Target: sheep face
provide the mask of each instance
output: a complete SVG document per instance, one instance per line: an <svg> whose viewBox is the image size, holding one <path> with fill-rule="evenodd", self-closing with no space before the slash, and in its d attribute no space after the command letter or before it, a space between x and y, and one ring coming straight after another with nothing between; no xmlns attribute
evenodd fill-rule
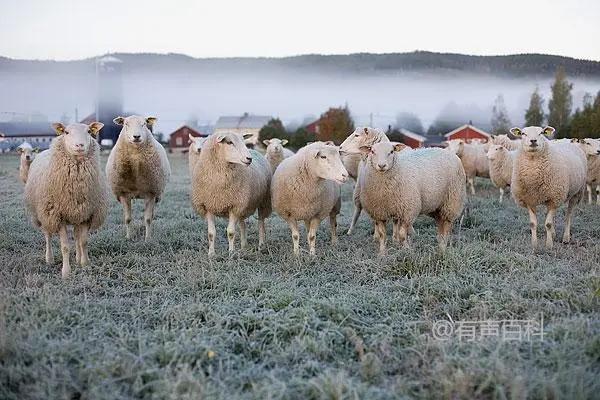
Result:
<svg viewBox="0 0 600 400"><path fill-rule="evenodd" d="M554 133L555 129L549 126L544 128L532 126L531 127L519 128L513 128L509 131L515 136L521 138L521 145L523 150L529 152L543 152L549 144L549 138Z"/></svg>
<svg viewBox="0 0 600 400"><path fill-rule="evenodd" d="M83 159L89 150L91 144L97 137L100 130L104 125L99 122L93 122L92 124L88 125L80 123L69 124L66 128L62 123L55 123L52 125L58 135L63 137L64 147L69 154L79 159Z"/></svg>
<svg viewBox="0 0 600 400"><path fill-rule="evenodd" d="M283 146L285 146L288 142L288 140L276 138L272 138L272 139L263 140L263 144L267 146L266 151L267 154L279 154L283 153Z"/></svg>
<svg viewBox="0 0 600 400"><path fill-rule="evenodd" d="M499 155L503 153L508 151L504 146L500 145L491 145L489 149L488 148L487 157L490 161L491 160L497 159Z"/></svg>
<svg viewBox="0 0 600 400"><path fill-rule="evenodd" d="M463 140L459 139L455 140L450 140L448 143L448 150L460 157L463 153L465 144Z"/></svg>
<svg viewBox="0 0 600 400"><path fill-rule="evenodd" d="M348 177L348 173L343 164L340 157L340 152L338 147L326 144L312 149L311 150L311 155L314 160L312 164L315 175L322 179L331 180L341 184L347 181Z"/></svg>
<svg viewBox="0 0 600 400"><path fill-rule="evenodd" d="M361 152L360 148L364 146L371 146L375 144L378 139L383 135L382 132L377 129L368 127L360 127L356 128L354 132L348 136L340 146L340 151L344 153L356 154Z"/></svg>
<svg viewBox="0 0 600 400"><path fill-rule="evenodd" d="M127 117L118 117L113 120L114 124L123 126L123 127L119 135L131 143L135 145L140 145L146 143L152 136L152 128L156 120L156 117L143 117L134 115Z"/></svg>
<svg viewBox="0 0 600 400"><path fill-rule="evenodd" d="M592 139L586 138L588 139L579 139L578 141L582 149L587 156L595 156L600 155L600 140L596 139Z"/></svg>
<svg viewBox="0 0 600 400"><path fill-rule="evenodd" d="M370 146L365 146L361 147L361 152L368 154L368 161L374 169L380 172L384 172L393 167L396 157L396 153L404 150L407 146L401 143L381 142Z"/></svg>
<svg viewBox="0 0 600 400"><path fill-rule="evenodd" d="M215 141L216 141L215 147L219 157L229 163L236 164L242 164L247 166L251 164L252 158L250 153L244 142L244 138L239 135L232 133L226 134L217 134Z"/></svg>
<svg viewBox="0 0 600 400"><path fill-rule="evenodd" d="M37 151L37 149L35 149L28 143L26 142L17 147L17 151L20 155L21 161L27 161L25 162L30 163L33 161L35 154Z"/></svg>
<svg viewBox="0 0 600 400"><path fill-rule="evenodd" d="M199 153L201 152L202 147L205 142L207 138L205 137L197 137L190 135L189 134L189 139L191 143L191 145L190 152Z"/></svg>

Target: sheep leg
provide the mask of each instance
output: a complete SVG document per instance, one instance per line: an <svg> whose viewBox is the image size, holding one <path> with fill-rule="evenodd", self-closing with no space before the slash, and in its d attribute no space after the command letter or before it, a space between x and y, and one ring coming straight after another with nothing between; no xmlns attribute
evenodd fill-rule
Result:
<svg viewBox="0 0 600 400"><path fill-rule="evenodd" d="M475 195L474 181L474 177L469 177L471 178L467 178L467 181L469 185L471 192L472 195Z"/></svg>
<svg viewBox="0 0 600 400"><path fill-rule="evenodd" d="M376 221L375 226L379 241L379 255L384 255L386 251L386 221Z"/></svg>
<svg viewBox="0 0 600 400"><path fill-rule="evenodd" d="M452 225L452 222L444 219L438 219L437 223L438 237L438 244L440 252L444 253L447 247L449 237Z"/></svg>
<svg viewBox="0 0 600 400"><path fill-rule="evenodd" d="M265 219L263 218L259 218L258 222L259 234L259 240L258 247L260 250L263 246L265 241L266 236Z"/></svg>
<svg viewBox="0 0 600 400"><path fill-rule="evenodd" d="M299 256L299 235L298 222L295 220L291 219L287 221L290 228L292 234L293 246L293 252L295 256Z"/></svg>
<svg viewBox="0 0 600 400"><path fill-rule="evenodd" d="M409 246L408 240L409 230L411 226L410 224L403 224L398 220L394 220L394 230L395 232L393 238L397 243L403 247L408 248Z"/></svg>
<svg viewBox="0 0 600 400"><path fill-rule="evenodd" d="M360 216L361 212L362 211L360 207L355 205L353 215L351 222L351 224L347 232L347 235L351 235Z"/></svg>
<svg viewBox="0 0 600 400"><path fill-rule="evenodd" d="M337 215L335 214L331 214L329 218L331 235L331 244L333 245L337 243L337 218L336 220Z"/></svg>
<svg viewBox="0 0 600 400"><path fill-rule="evenodd" d="M590 184L586 185L588 197L588 204L592 205L592 188Z"/></svg>
<svg viewBox="0 0 600 400"><path fill-rule="evenodd" d="M309 254L313 257L316 253L316 233L321 220L315 218L309 221L308 232L307 238L309 247Z"/></svg>
<svg viewBox="0 0 600 400"><path fill-rule="evenodd" d="M596 194L596 204L599 205L600 205L600 185L596 186L595 190Z"/></svg>
<svg viewBox="0 0 600 400"><path fill-rule="evenodd" d="M45 246L45 259L47 264L50 265L53 263L53 253L51 243L51 236L48 232L44 232L46 248Z"/></svg>
<svg viewBox="0 0 600 400"><path fill-rule="evenodd" d="M88 237L89 229L87 225L80 225L79 228L79 238L80 256L80 260L79 262L81 266L85 266L89 264L88 251L87 247L88 241Z"/></svg>
<svg viewBox="0 0 600 400"><path fill-rule="evenodd" d="M62 265L62 278L65 279L69 276L71 270L69 256L70 258L70 248L67 227L63 225L61 226L59 231L61 250L63 264Z"/></svg>
<svg viewBox="0 0 600 400"><path fill-rule="evenodd" d="M531 244L534 250L536 249L537 245L537 222L536 209L534 208L528 208L530 222L531 236Z"/></svg>
<svg viewBox="0 0 600 400"><path fill-rule="evenodd" d="M247 246L246 224L246 222L244 219L240 219L238 223L239 224L240 234L240 241L241 249L245 249Z"/></svg>
<svg viewBox="0 0 600 400"><path fill-rule="evenodd" d="M504 194L504 190L503 188L499 188L500 195L499 198L499 203L502 203L503 201Z"/></svg>
<svg viewBox="0 0 600 400"><path fill-rule="evenodd" d="M80 231L79 226L74 226L73 229L73 233L75 246L76 264L80 264L81 260L81 256L80 237Z"/></svg>
<svg viewBox="0 0 600 400"><path fill-rule="evenodd" d="M236 232L236 223L238 222L238 218L234 214L230 212L229 217L229 222L227 228L227 235L229 246L229 253L230 255L234 252L235 248L234 244L235 240Z"/></svg>
<svg viewBox="0 0 600 400"><path fill-rule="evenodd" d="M208 252L208 256L214 256L215 254L215 242L216 230L214 216L213 214L207 212L206 215L207 225L208 239L209 247Z"/></svg>
<svg viewBox="0 0 600 400"><path fill-rule="evenodd" d="M152 232L151 225L154 215L154 209L156 202L156 197L149 197L151 198L146 198L145 203L144 217L145 231L145 241L151 240Z"/></svg>
<svg viewBox="0 0 600 400"><path fill-rule="evenodd" d="M563 236L563 240L562 238L563 243L569 243L571 239L570 228L571 230L572 215L575 207L577 203L578 202L573 199L571 199L568 204L568 205L565 216L565 224Z"/></svg>
<svg viewBox="0 0 600 400"><path fill-rule="evenodd" d="M546 249L552 249L553 245L554 235L555 231L554 224L554 220L556 213L556 208L551 208L549 207L545 222L546 236Z"/></svg>
<svg viewBox="0 0 600 400"><path fill-rule="evenodd" d="M124 220L126 231L126 238L129 239L131 238L131 228L130 226L132 218L131 215L131 199L127 197L123 196L122 195L119 199L123 207L123 212Z"/></svg>

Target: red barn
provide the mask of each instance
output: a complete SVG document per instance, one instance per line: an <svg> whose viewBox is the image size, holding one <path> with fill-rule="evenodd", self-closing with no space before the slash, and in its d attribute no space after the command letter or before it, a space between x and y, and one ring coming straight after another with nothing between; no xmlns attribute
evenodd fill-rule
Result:
<svg viewBox="0 0 600 400"><path fill-rule="evenodd" d="M465 140L466 142L470 142L476 139L486 142L490 139L490 134L484 131L469 124L465 124L448 133L444 135L446 140L461 139Z"/></svg>
<svg viewBox="0 0 600 400"><path fill-rule="evenodd" d="M186 125L184 125L176 130L170 135L169 142L169 148L173 150L180 150L184 152L187 151L190 143L189 139L189 135L196 137L204 137L209 136L198 131Z"/></svg>
<svg viewBox="0 0 600 400"><path fill-rule="evenodd" d="M314 121L311 123L305 126L306 131L307 131L316 135L320 134L319 133L319 125L321 121L319 118L318 120Z"/></svg>
<svg viewBox="0 0 600 400"><path fill-rule="evenodd" d="M423 136L403 128L402 127L399 131L402 137L402 143L403 143L412 148L417 148L424 147L424 142L428 139Z"/></svg>

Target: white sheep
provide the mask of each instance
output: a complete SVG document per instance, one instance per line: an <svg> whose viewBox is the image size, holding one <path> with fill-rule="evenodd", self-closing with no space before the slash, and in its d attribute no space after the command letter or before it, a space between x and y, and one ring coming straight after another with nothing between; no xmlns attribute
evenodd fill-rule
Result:
<svg viewBox="0 0 600 400"><path fill-rule="evenodd" d="M246 228L246 220L258 209L259 231L259 249L264 243L266 234L264 221L271 213L270 188L272 172L269 163L261 154L256 151L246 148L243 137L235 133L216 133L206 138L192 175L191 192L191 203L196 212L206 218L208 227L209 256L213 256L215 252L214 243L216 235L215 216L229 218L227 233L230 255L234 250L234 244L236 232L236 224L239 224L241 248L247 247Z"/></svg>
<svg viewBox="0 0 600 400"><path fill-rule="evenodd" d="M201 152L202 147L207 138L205 137L197 137L190 134L189 137L190 144L188 154L189 173L191 178L193 171L193 169L197 160L199 159L199 155Z"/></svg>
<svg viewBox="0 0 600 400"><path fill-rule="evenodd" d="M354 210L352 219L347 234L351 235L363 209L360 203L360 189L359 181L360 171L364 163L363 161L365 157L361 152L361 147L368 146L372 146L377 143L382 142L389 142L389 138L379 129L367 127L357 127L344 141L340 146L340 152L342 155L342 161L350 176L356 180L353 196ZM375 230L375 237L377 237L377 230Z"/></svg>
<svg viewBox="0 0 600 400"><path fill-rule="evenodd" d="M453 222L462 214L466 199L465 173L459 158L450 152L434 148L420 149L413 151L401 151L407 146L397 143L381 142L372 146L366 146L362 149L368 156L360 177L360 196L363 207L375 222L378 233L380 254L384 254L386 249L386 221L393 220L396 227L394 240L408 247L407 238L411 227L418 215L428 215L436 219L438 234L438 244L441 251L445 250Z"/></svg>
<svg viewBox="0 0 600 400"><path fill-rule="evenodd" d="M470 188L471 194L475 194L474 180L476 176L487 178L489 178L489 165L486 153L488 145L478 142L466 143L461 139L456 139L448 141L448 150L458 156L463 164L466 176L466 181Z"/></svg>
<svg viewBox="0 0 600 400"><path fill-rule="evenodd" d="M270 162L271 168L273 172L277 169L278 165L286 158L293 156L296 153L284 147L289 141L285 139L273 138L263 140L263 144L266 146L266 150L265 157Z"/></svg>
<svg viewBox="0 0 600 400"><path fill-rule="evenodd" d="M581 148L586 155L588 168L587 171L587 182L588 204L592 204L592 192L595 188L597 205L600 205L600 139L591 139L587 138L585 139L573 139L574 142L578 142Z"/></svg>
<svg viewBox="0 0 600 400"><path fill-rule="evenodd" d="M338 147L324 142L315 142L303 148L295 155L286 159L280 164L273 177L272 190L272 201L273 207L277 214L288 223L292 234L294 255L299 255L299 238L298 221L304 221L306 228L310 255L315 255L316 235L319 224L325 217L329 216L332 243L336 242L337 238L336 231L337 226L336 217L341 208L341 184L347 180L348 174L341 161Z"/></svg>
<svg viewBox="0 0 600 400"><path fill-rule="evenodd" d="M487 152L487 157L489 161L489 172L492 183L499 189L500 193L499 202L502 203L505 190L510 187L512 176L513 162L516 155L516 150L509 150L503 145L491 144Z"/></svg>
<svg viewBox="0 0 600 400"><path fill-rule="evenodd" d="M30 166L34 159L35 155L39 150L38 148L33 148L28 142L24 142L17 147L17 151L20 155L20 162L19 173L20 179L24 184L27 182Z"/></svg>
<svg viewBox="0 0 600 400"><path fill-rule="evenodd" d="M508 137L508 135L500 134L502 135L491 135L491 138L489 144L500 145L511 151L516 150L520 147L520 141L518 140L513 140Z"/></svg>
<svg viewBox="0 0 600 400"><path fill-rule="evenodd" d="M143 117L134 115L127 117L118 117L113 120L115 124L123 126L118 139L109 155L106 166L106 174L113 193L123 207L127 239L131 237L130 223L132 219L131 206L132 199L145 199L144 217L145 231L145 240L149 240L152 234L151 225L154 215L155 204L159 202L171 173L170 166L165 149L154 137L151 130L157 118L151 117Z"/></svg>
<svg viewBox="0 0 600 400"><path fill-rule="evenodd" d="M518 151L513 166L513 173L511 183L511 189L513 197L517 204L528 209L530 218L531 242L533 248L537 248L537 223L536 208L541 205L546 205L548 212L545 220L546 238L546 248L552 248L555 231L554 218L558 208L563 202L567 204L563 242L569 242L571 237L570 230L573 210L583 197L586 186L587 165L585 155L577 145L568 141L564 142L551 142L546 138L554 133L554 128L548 126L544 128L532 126L521 129L512 127L511 132L514 136L521 137L521 147Z"/></svg>
<svg viewBox="0 0 600 400"><path fill-rule="evenodd" d="M39 154L32 163L24 192L24 198L27 208L31 215L33 223L43 231L46 241L46 263L51 264L53 260L51 236L58 233L60 237L62 260L62 277L67 278L70 273L70 249L67 226L72 225L74 229L76 256L76 262L83 266L89 263L87 244L89 231L93 231L99 228L105 220L108 207L108 191L105 178L102 174L99 161L99 146L95 138L103 125L98 121L89 125L76 123L65 126L57 122L53 126L59 137L52 142L50 149Z"/></svg>

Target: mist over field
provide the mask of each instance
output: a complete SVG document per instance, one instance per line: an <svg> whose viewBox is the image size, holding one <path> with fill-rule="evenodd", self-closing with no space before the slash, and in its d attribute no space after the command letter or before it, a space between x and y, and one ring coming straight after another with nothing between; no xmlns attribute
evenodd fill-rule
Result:
<svg viewBox="0 0 600 400"><path fill-rule="evenodd" d="M394 123L398 112L412 112L418 115L426 128L438 117L465 122L471 121L484 128L489 126L493 100L501 93L504 97L511 122L520 125L531 94L537 85L547 102L555 68L563 59L573 63L580 60L560 58L544 65L544 69L522 72L507 69L446 65L442 62L431 65L411 65L405 61L382 67L377 55L356 56L305 56L283 59L197 59L176 55L141 55L126 54L117 56L123 59L124 110L128 113L153 114L159 118L157 130L168 134L189 119L195 119L201 124L213 124L219 116L241 114L245 112L279 117L287 124L294 126L316 117L330 106L348 105L357 124L368 124L372 115L374 125L382 128ZM66 62L0 60L0 112L28 113L40 112L53 121L65 114L73 121L76 107L80 120L94 111L96 85L93 59ZM585 92L595 94L600 88L600 71L595 62L586 62L593 64L594 71L568 75L573 85L574 109L580 106ZM478 57L477 61L488 58L495 62L494 57Z"/></svg>

